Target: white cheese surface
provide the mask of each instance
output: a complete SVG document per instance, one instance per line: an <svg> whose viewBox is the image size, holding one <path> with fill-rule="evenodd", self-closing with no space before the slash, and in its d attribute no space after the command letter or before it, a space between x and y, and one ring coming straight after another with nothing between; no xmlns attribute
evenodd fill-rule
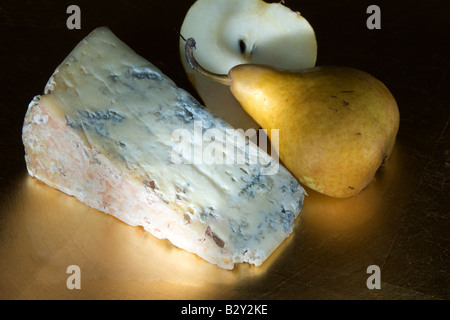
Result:
<svg viewBox="0 0 450 320"><path fill-rule="evenodd" d="M121 41L106 27L95 30L78 45L57 69L47 85L46 94L42 98L50 107L52 115L65 120L67 126L79 133L88 145L110 158L119 166L147 185L168 207L177 212L185 223L199 234L213 238L219 251L231 255L234 262L248 261L260 265L293 230L294 220L301 210L305 191L287 170L280 165L275 175L264 175L264 164L237 164L173 163L172 150L179 142L172 137L174 130L185 129L194 135L194 122L201 123L203 132L209 129L216 129L224 133L222 141L215 140L225 145L227 137L225 130L233 128L211 113L148 61L138 55ZM246 154L259 155L267 163L276 161L240 136L240 143L233 144L238 148L244 146ZM206 146L212 141L197 140L192 143Z"/></svg>

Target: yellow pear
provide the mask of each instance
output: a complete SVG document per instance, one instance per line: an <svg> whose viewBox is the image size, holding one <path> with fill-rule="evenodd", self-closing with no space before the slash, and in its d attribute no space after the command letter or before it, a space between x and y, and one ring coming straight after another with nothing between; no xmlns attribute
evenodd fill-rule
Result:
<svg viewBox="0 0 450 320"><path fill-rule="evenodd" d="M198 65L193 57L194 39L188 39L186 46L186 57L193 68L215 80L229 85L233 94L248 114L270 134L271 129L279 129L279 146L277 151L282 162L301 183L314 190L333 197L342 198L353 196L365 188L373 179L377 171L390 156L394 145L399 126L399 111L395 99L383 83L363 71L347 67L317 67L296 71L279 70L269 66L250 64L239 65L232 68L227 75L212 74Z"/></svg>

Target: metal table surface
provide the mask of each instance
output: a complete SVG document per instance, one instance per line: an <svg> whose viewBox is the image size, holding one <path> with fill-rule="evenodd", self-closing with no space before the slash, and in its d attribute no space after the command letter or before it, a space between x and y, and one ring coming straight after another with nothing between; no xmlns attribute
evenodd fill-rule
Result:
<svg viewBox="0 0 450 320"><path fill-rule="evenodd" d="M130 227L110 216L89 208L71 197L48 187L27 175L21 138L22 121L28 104L34 95L42 93L45 83L56 67L80 40L96 27L106 25L132 48L157 66L180 86L197 95L185 76L179 59L177 34L185 14L193 1L106 1L77 1L81 11L81 30L69 30L66 26L68 4L61 1L19 1L3 0L0 6L0 63L2 75L0 130L0 299L446 299L450 298L449 252L450 182L449 73L450 51L448 14L450 9L449 1L376 1L381 10L381 29L369 30L366 26L368 1L345 0L339 1L286 0L286 5L301 12L315 29L318 42L318 65L347 65L369 72L384 82L396 97L401 113L400 129L392 157L368 188L353 198L342 200L329 198L310 191L294 233L261 268L242 264L232 271L222 270L137 228ZM81 271L81 290L69 290L66 285L69 265L78 265ZM380 266L381 289L369 289L367 268L372 265Z"/></svg>

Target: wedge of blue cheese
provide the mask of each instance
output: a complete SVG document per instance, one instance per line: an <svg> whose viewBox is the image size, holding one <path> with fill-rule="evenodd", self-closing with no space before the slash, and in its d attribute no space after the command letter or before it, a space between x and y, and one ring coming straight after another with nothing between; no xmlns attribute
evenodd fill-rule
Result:
<svg viewBox="0 0 450 320"><path fill-rule="evenodd" d="M278 163L275 171L268 174L266 169L277 162L243 136L229 134L234 129L206 109L153 65L130 49L105 26L95 30L82 40L56 70L46 86L44 95L35 97L28 108L23 127L23 140L28 173L51 186L75 197L89 206L110 214L133 226L141 226L157 237L167 239L175 245L225 269L232 269L236 263L262 264L293 230L294 221L301 211L305 192L292 175ZM200 161L193 161L194 154L212 142L235 147L237 154L245 154L245 161L225 161L228 149L224 147L222 155L214 155L215 159L223 157L224 162L209 162L200 155ZM189 139L193 152L189 155L178 151L183 139ZM209 141L205 141L205 132L217 133ZM175 132L185 133L182 139Z"/></svg>

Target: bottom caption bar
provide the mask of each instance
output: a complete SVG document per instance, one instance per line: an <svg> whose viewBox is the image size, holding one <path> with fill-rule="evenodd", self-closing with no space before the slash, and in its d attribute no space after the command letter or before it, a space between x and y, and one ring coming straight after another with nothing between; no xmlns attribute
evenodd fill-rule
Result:
<svg viewBox="0 0 450 320"><path fill-rule="evenodd" d="M295 301L249 301L245 300L229 301L203 301L184 301L160 301L157 308L161 310L165 310L166 316L171 315L181 318L190 317L195 319L200 318L239 318L236 316L244 316L254 318L274 319L284 315L288 315L297 308L301 302Z"/></svg>
<svg viewBox="0 0 450 320"><path fill-rule="evenodd" d="M203 306L189 303L187 306L183 306L180 311L181 315L206 315L212 318L215 314L236 315L268 315L268 304L228 304L220 305L222 304L207 306Z"/></svg>

